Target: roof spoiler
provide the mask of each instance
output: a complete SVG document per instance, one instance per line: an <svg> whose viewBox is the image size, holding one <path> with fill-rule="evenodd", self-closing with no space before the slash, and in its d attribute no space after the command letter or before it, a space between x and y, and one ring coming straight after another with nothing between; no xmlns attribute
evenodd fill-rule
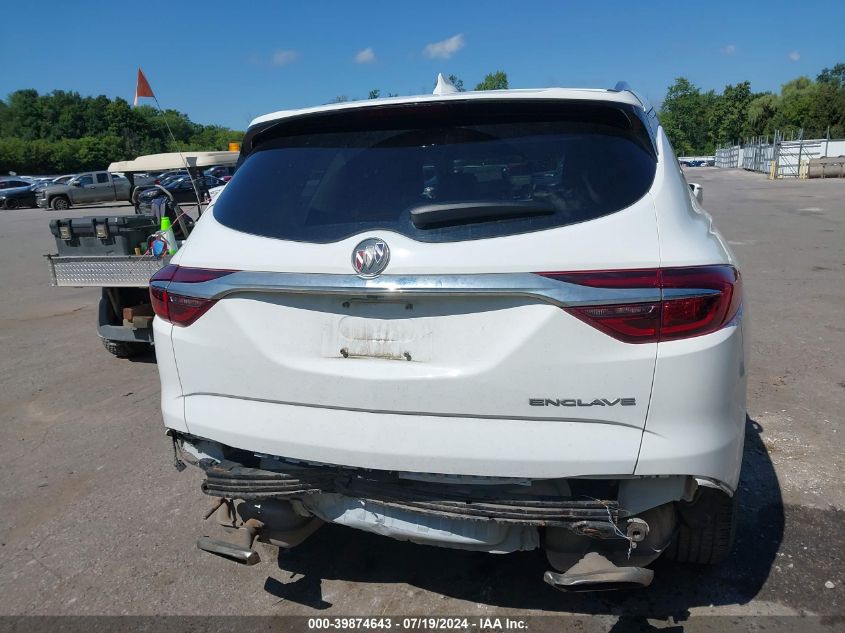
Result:
<svg viewBox="0 0 845 633"><path fill-rule="evenodd" d="M648 112L653 110L653 108L647 99L637 92L625 81L618 81L612 89L608 90L612 92L629 92L639 101L645 111Z"/></svg>
<svg viewBox="0 0 845 633"><path fill-rule="evenodd" d="M607 90L611 92L628 92L634 96L640 103L646 115L646 120L653 143L655 151L659 151L657 141L657 130L659 126L659 122L657 118L656 112L648 100L643 96L631 88L631 87L626 81L618 81L613 88Z"/></svg>

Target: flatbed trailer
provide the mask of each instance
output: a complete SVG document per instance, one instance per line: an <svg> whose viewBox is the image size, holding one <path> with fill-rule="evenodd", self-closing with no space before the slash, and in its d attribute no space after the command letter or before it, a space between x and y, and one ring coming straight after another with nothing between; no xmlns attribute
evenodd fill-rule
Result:
<svg viewBox="0 0 845 633"><path fill-rule="evenodd" d="M97 329L105 348L111 353L119 357L129 357L145 351L154 343L151 324L152 312L149 302L148 290L150 277L170 261L169 255L158 259L148 256L83 256L47 255L52 286L61 287L101 287L97 318ZM124 307L130 310L129 319L125 318Z"/></svg>
<svg viewBox="0 0 845 633"><path fill-rule="evenodd" d="M168 264L170 257L166 255L157 258L148 253L139 255L82 255L52 254L46 255L52 285L58 287L97 287L101 289L97 318L97 330L105 348L117 357L130 357L145 352L154 343L152 325L153 314L149 296L149 281L151 276ZM239 152L184 152L143 156L131 161L124 161L110 164L109 171L125 173L130 180L133 173L184 168L187 163L189 173L195 178L201 175L201 170L213 166L234 166L237 161ZM181 224L185 236L191 228L186 224ZM177 203L173 202L177 214L182 214ZM202 204L198 204L198 214L202 214Z"/></svg>

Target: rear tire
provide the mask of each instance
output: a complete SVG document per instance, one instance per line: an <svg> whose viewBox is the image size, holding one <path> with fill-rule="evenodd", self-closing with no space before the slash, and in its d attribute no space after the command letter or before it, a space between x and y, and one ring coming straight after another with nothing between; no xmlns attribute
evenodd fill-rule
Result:
<svg viewBox="0 0 845 633"><path fill-rule="evenodd" d="M149 349L149 344L145 343L137 343L133 342L112 340L103 338L101 340L104 347L111 354L119 358L128 358L136 356L143 353Z"/></svg>
<svg viewBox="0 0 845 633"><path fill-rule="evenodd" d="M19 207L18 202L17 200L13 199L7 199L5 202L5 208L8 210L14 210L18 208Z"/></svg>
<svg viewBox="0 0 845 633"><path fill-rule="evenodd" d="M50 206L54 210L67 210L70 206L69 200L63 196L57 196L51 200Z"/></svg>
<svg viewBox="0 0 845 633"><path fill-rule="evenodd" d="M675 537L664 554L665 557L676 562L713 565L724 561L731 552L735 537L737 517L737 493L730 497L719 489L701 487L692 503L680 502L676 505L678 512L678 529Z"/></svg>

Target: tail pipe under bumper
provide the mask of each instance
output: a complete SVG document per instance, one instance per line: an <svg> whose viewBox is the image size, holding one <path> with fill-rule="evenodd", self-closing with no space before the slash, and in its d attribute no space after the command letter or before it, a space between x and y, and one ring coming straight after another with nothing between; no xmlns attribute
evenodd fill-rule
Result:
<svg viewBox="0 0 845 633"><path fill-rule="evenodd" d="M654 574L653 570L641 567L619 567L597 552L589 552L580 561L563 574L547 570L544 575L544 581L559 590L575 592L580 591L593 591L623 589L646 587L651 584Z"/></svg>

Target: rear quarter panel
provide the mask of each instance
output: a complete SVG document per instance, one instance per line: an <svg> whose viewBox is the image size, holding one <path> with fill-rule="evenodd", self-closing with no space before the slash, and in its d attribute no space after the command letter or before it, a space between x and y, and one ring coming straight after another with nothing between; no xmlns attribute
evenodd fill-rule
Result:
<svg viewBox="0 0 845 633"><path fill-rule="evenodd" d="M679 166L670 143L661 126L657 138L660 157L652 192L655 206L659 239L660 262L663 267L711 264L736 264L735 258L726 241L714 226L713 219L691 196L688 184Z"/></svg>

